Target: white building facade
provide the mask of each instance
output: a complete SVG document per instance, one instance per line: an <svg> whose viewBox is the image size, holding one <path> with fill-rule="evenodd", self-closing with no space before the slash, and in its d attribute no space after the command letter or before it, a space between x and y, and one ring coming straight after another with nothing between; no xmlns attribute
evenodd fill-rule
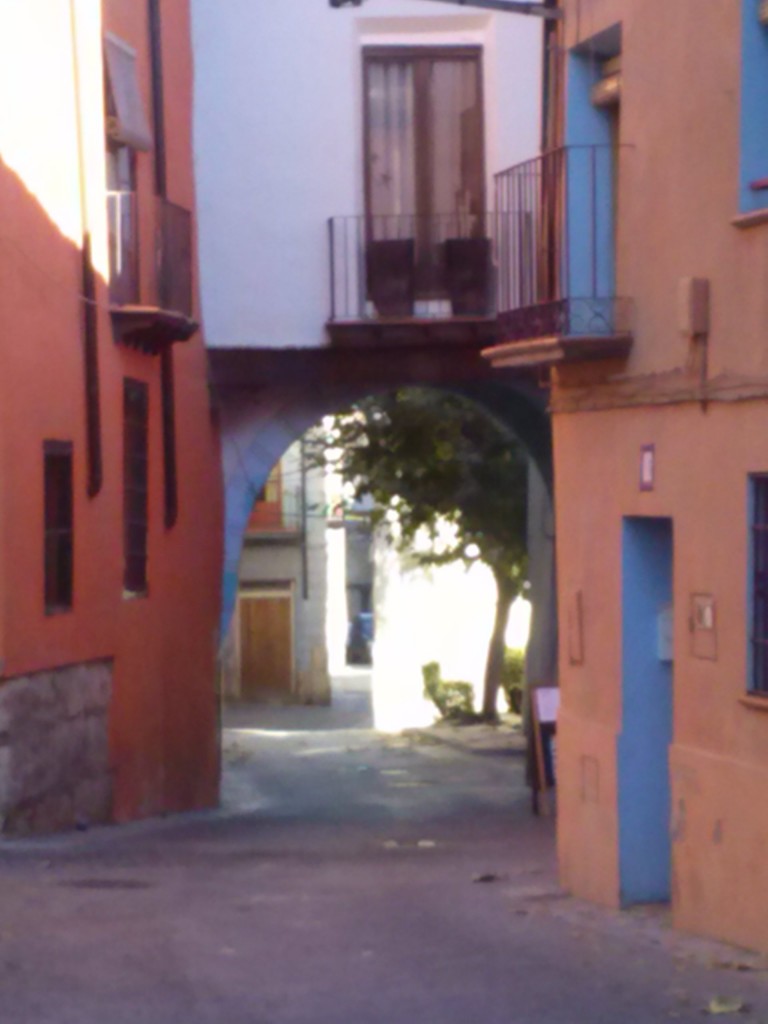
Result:
<svg viewBox="0 0 768 1024"><path fill-rule="evenodd" d="M540 129L541 24L537 18L483 12L422 0L368 0L362 7L331 9L327 0L226 0L193 0L196 79L195 141L204 322L209 346L295 347L327 345L325 326L330 310L328 218L366 213L364 58L366 51L405 48L433 53L477 50L480 64L484 178L486 211L492 207L494 173L537 154ZM396 111L395 82L390 91L394 116L412 116L407 97ZM434 215L452 215L456 204L445 201ZM401 204L402 214L417 214L417 207ZM451 74L441 69L449 89Z"/></svg>

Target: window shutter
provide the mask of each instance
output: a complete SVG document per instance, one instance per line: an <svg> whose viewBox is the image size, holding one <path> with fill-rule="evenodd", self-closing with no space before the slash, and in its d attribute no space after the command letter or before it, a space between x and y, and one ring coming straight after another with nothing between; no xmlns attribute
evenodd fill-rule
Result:
<svg viewBox="0 0 768 1024"><path fill-rule="evenodd" d="M135 50L113 35L107 34L105 38L105 58L110 104L108 123L108 137L113 141L144 151L152 149L152 137L143 104L138 80Z"/></svg>

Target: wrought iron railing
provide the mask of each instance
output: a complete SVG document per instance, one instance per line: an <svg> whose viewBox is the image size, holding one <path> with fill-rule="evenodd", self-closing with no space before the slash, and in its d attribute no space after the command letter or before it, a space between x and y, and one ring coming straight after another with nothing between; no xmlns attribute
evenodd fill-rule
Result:
<svg viewBox="0 0 768 1024"><path fill-rule="evenodd" d="M332 217L328 223L331 307L330 321L418 318L494 317L496 312L496 298L498 217L494 214L447 214L443 215L369 215Z"/></svg>
<svg viewBox="0 0 768 1024"><path fill-rule="evenodd" d="M191 317L193 313L193 286L192 217L189 211L163 198L157 199L157 283L159 304L162 309L171 310Z"/></svg>
<svg viewBox="0 0 768 1024"><path fill-rule="evenodd" d="M108 191L107 196L108 228L110 270L109 290L110 300L115 305L130 305L138 303L140 295L138 253L138 226L136 193L131 191Z"/></svg>
<svg viewBox="0 0 768 1024"><path fill-rule="evenodd" d="M610 145L563 147L499 173L495 178L496 204L501 213L498 243L500 332L503 340L516 340L553 335L607 335L628 329L630 302L615 295L615 207L619 151Z"/></svg>

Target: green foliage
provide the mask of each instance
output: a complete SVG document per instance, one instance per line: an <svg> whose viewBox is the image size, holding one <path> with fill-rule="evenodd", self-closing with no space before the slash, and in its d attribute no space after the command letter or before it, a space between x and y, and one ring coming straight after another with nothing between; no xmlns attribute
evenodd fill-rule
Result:
<svg viewBox="0 0 768 1024"><path fill-rule="evenodd" d="M391 540L423 564L470 563L478 559L492 568L497 584L513 599L522 591L526 576L527 462L519 445L507 436L493 419L473 403L458 396L429 389L409 388L369 398L335 418L329 433L315 436L307 445L311 461L331 466L354 486L358 499L368 494L374 498L373 522L384 525ZM421 530L431 539L431 547L414 552L413 542ZM453 537L437 539L440 523L453 526Z"/></svg>
<svg viewBox="0 0 768 1024"><path fill-rule="evenodd" d="M454 721L475 721L477 717L474 711L474 697L472 685L466 682L442 680L439 662L431 662L422 666L422 672L424 683L424 697L432 701L443 719Z"/></svg>
<svg viewBox="0 0 768 1024"><path fill-rule="evenodd" d="M527 459L520 445L502 430L497 422L471 401L453 394L422 388L408 388L366 399L335 418L330 430L309 437L306 448L311 464L329 466L354 488L357 499L370 495L374 500L373 522L382 526L391 542L420 565L482 561L492 570L497 590L497 608L488 650L482 713L488 719L494 718L503 657L505 627L511 603L523 592L527 571L526 530L527 496Z"/></svg>
<svg viewBox="0 0 768 1024"><path fill-rule="evenodd" d="M510 711L520 715L522 708L525 674L525 653L522 649L506 647L504 654L504 659L501 677L501 685L504 691Z"/></svg>

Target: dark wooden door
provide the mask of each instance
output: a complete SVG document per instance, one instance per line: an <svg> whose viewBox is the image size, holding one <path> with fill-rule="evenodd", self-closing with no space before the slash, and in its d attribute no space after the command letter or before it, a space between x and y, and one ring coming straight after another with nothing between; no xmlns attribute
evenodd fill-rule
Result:
<svg viewBox="0 0 768 1024"><path fill-rule="evenodd" d="M243 597L240 601L240 633L241 697L246 700L261 696L267 691L291 692L292 686L293 662L292 653L292 601L289 595Z"/></svg>

